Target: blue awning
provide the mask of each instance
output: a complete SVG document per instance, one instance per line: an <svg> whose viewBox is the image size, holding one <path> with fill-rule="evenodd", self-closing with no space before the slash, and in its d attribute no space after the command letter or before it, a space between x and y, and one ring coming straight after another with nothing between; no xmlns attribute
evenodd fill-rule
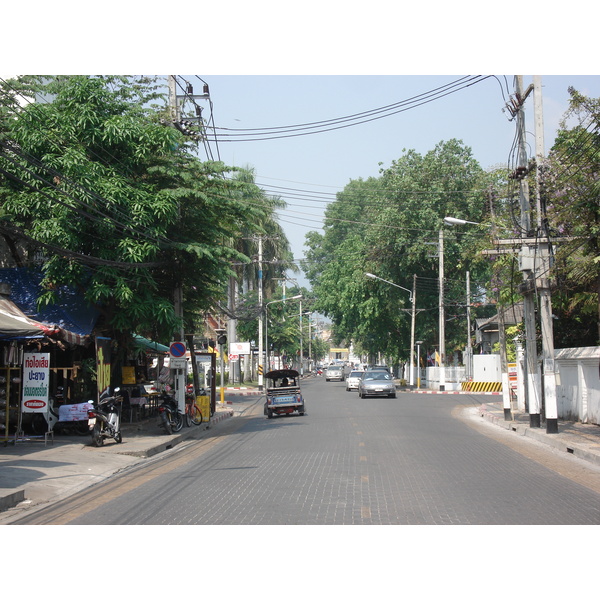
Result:
<svg viewBox="0 0 600 600"><path fill-rule="evenodd" d="M55 337L73 344L84 345L88 342L99 315L98 310L87 303L81 294L65 286L57 290L58 303L38 308L37 303L41 289L40 283L43 277L41 271L24 268L13 268L11 269L0 269L0 282L8 283L11 287L10 300L28 317L49 327L54 327L58 329L58 333Z"/></svg>

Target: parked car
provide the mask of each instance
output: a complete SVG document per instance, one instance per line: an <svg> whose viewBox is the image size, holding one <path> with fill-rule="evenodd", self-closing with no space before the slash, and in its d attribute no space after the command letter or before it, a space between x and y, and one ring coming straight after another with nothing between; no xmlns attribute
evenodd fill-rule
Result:
<svg viewBox="0 0 600 600"><path fill-rule="evenodd" d="M360 370L352 370L346 378L346 391L349 392L353 390L357 390L359 382L364 372Z"/></svg>
<svg viewBox="0 0 600 600"><path fill-rule="evenodd" d="M396 389L392 374L384 370L370 370L364 372L359 382L358 389L358 394L360 398L364 398L368 396L381 396L396 397Z"/></svg>
<svg viewBox="0 0 600 600"><path fill-rule="evenodd" d="M342 365L329 365L325 371L325 375L326 381L344 381L345 377L344 366Z"/></svg>

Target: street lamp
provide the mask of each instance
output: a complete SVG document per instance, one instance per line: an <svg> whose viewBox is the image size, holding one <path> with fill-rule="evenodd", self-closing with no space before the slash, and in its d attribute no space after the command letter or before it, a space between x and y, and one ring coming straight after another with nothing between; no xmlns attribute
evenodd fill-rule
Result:
<svg viewBox="0 0 600 600"><path fill-rule="evenodd" d="M265 315L265 341L267 361L267 366L270 371L269 349L268 342L268 309L269 305L280 302L285 302L286 300L290 300L301 299L302 295L300 294L287 299L285 298L280 299L271 301L265 304L265 309L264 307Z"/></svg>
<svg viewBox="0 0 600 600"><path fill-rule="evenodd" d="M480 225L480 223L473 222L465 220L452 217L445 217L444 219L444 223L450 225L462 225L467 224Z"/></svg>
<svg viewBox="0 0 600 600"><path fill-rule="evenodd" d="M415 296L412 291L408 289L370 273L365 273L365 276L382 281L405 291L409 292L409 299L412 304L411 334L410 351L410 361L409 384L414 386L414 370L413 366L414 362L414 347L415 325Z"/></svg>

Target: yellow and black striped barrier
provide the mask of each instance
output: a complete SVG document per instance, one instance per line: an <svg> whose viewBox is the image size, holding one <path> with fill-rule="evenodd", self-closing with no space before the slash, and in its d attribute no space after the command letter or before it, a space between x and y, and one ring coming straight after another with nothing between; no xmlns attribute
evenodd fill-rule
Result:
<svg viewBox="0 0 600 600"><path fill-rule="evenodd" d="M263 367L262 365L258 365L258 375L263 375Z"/></svg>
<svg viewBox="0 0 600 600"><path fill-rule="evenodd" d="M462 391L469 392L502 392L502 382L481 382L469 381L467 382L461 382L461 387Z"/></svg>

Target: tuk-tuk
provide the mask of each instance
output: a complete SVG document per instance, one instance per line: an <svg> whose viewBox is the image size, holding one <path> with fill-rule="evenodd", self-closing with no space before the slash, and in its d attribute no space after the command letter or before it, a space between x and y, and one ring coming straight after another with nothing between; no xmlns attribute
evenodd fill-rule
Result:
<svg viewBox="0 0 600 600"><path fill-rule="evenodd" d="M275 415L287 415L296 412L300 415L305 415L305 405L301 392L299 382L300 377L299 372L293 369L277 369L269 372L265 374L266 386L266 401L264 407L264 414L270 419Z"/></svg>

